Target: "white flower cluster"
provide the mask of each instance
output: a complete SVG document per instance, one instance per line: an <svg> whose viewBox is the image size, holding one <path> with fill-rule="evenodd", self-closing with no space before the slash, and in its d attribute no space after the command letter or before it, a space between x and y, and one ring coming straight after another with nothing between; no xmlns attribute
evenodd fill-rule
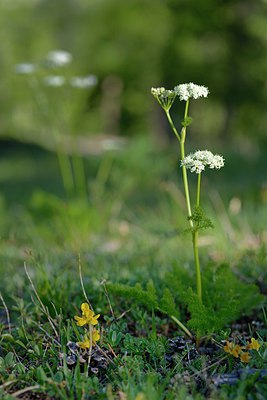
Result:
<svg viewBox="0 0 267 400"><path fill-rule="evenodd" d="M224 159L222 156L218 155L214 155L211 151L205 150L203 151L199 150L194 153L187 156L181 161L181 166L184 166L192 172L199 174L203 171L204 171L206 166L210 168L211 169L219 169L223 167L224 165Z"/></svg>
<svg viewBox="0 0 267 400"><path fill-rule="evenodd" d="M169 110L171 107L173 103L176 96L176 93L172 90L168 90L163 87L158 87L160 88L151 88L151 94L157 99L159 103L165 110Z"/></svg>
<svg viewBox="0 0 267 400"><path fill-rule="evenodd" d="M36 67L35 64L29 63L19 63L21 64L16 64L14 67L14 71L19 74L32 74L36 71Z"/></svg>
<svg viewBox="0 0 267 400"><path fill-rule="evenodd" d="M60 50L55 50L49 52L46 57L46 61L47 61L49 65L56 67L62 67L68 64L72 61L72 54L66 51Z"/></svg>
<svg viewBox="0 0 267 400"><path fill-rule="evenodd" d="M88 89L97 85L98 81L97 77L93 74L86 76L74 76L67 80L65 76L61 75L54 75L50 74L41 79L44 85L57 88L67 84L75 88L82 89ZM55 50L48 53L45 59L44 67L64 67L72 61L72 54L66 51L60 50ZM42 70L41 69L42 65L35 64L31 63L21 63L14 66L14 70L17 74L30 75Z"/></svg>
<svg viewBox="0 0 267 400"><path fill-rule="evenodd" d="M161 97L165 98L169 96L173 96L173 92L172 90L168 90L163 87L158 87L160 88L151 88L151 92L152 94L155 98L160 97Z"/></svg>
<svg viewBox="0 0 267 400"><path fill-rule="evenodd" d="M60 87L64 85L65 83L65 77L57 75L49 75L44 78L43 81L46 86L55 87Z"/></svg>
<svg viewBox="0 0 267 400"><path fill-rule="evenodd" d="M96 76L94 75L88 75L90 76L80 77L72 77L69 81L69 83L72 87L80 89L87 89L92 87L96 85L98 81ZM62 86L67 82L64 76L54 75L49 75L44 78L43 81L46 86L54 87L58 87Z"/></svg>
<svg viewBox="0 0 267 400"><path fill-rule="evenodd" d="M151 91L152 95L157 99L159 103L165 110L169 110L173 103L176 96L178 96L180 101L187 101L191 98L196 99L203 97L208 97L209 91L207 87L194 84L194 83L190 82L190 83L176 85L173 90L169 90L162 87L156 88L152 88Z"/></svg>
<svg viewBox="0 0 267 400"><path fill-rule="evenodd" d="M96 85L98 81L97 77L94 75L88 75L90 76L80 77L76 76L71 78L70 80L70 84L72 87L84 89L92 87Z"/></svg>
<svg viewBox="0 0 267 400"><path fill-rule="evenodd" d="M186 84L181 84L177 86L175 86L174 91L181 101L186 101L190 99L191 98L195 99L199 99L201 97L207 97L209 93L209 91L207 87L194 84L194 83L191 82Z"/></svg>

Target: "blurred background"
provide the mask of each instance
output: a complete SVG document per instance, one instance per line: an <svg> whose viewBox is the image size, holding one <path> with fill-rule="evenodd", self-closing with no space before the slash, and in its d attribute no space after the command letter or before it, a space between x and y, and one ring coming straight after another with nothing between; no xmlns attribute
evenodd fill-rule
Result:
<svg viewBox="0 0 267 400"><path fill-rule="evenodd" d="M1 63L0 68L0 106L1 118L0 133L2 138L15 138L21 141L39 142L49 139L49 130L37 109L35 89L44 90L42 80L45 76L62 75L66 77L95 75L98 83L85 93L79 93L66 84L47 93L55 119L65 119L64 133L90 136L94 134L113 134L127 136L150 134L164 134L167 129L164 122L159 120L162 116L150 94L150 88L160 86L172 88L177 84L191 81L207 86L210 90L209 100L192 105L197 123L192 129L194 134L227 141L239 137L258 143L266 143L267 61L267 2L263 0L254 1L174 0L64 0L0 0ZM63 68L50 70L44 62L47 54L54 50L63 50L72 54L72 61ZM35 64L35 73L16 71L16 64Z"/></svg>
<svg viewBox="0 0 267 400"><path fill-rule="evenodd" d="M163 86L170 89L179 83L192 82L209 87L209 98L190 102L190 113L194 120L188 136L187 151L199 148L221 153L226 157L226 167L203 182L212 213L219 215L223 235L236 243L247 235L244 247L249 243L256 246L266 239L266 214L267 192L266 164L267 148L267 0L225 0L0 0L0 176L2 221L1 236L9 243L32 240L33 233L18 233L18 225L33 229L30 221L47 223L65 208L56 198L88 196L92 207L98 207L98 212L91 212L89 221L84 219L85 211L79 202L78 210L69 210L68 218L78 226L69 228L72 242L81 240L83 223L85 242L89 231L95 232L102 221L111 221L110 229L123 229L118 235L127 235L130 220L134 224L154 230L162 223L162 232L172 224L175 229L182 219L177 210L183 202L182 186L177 167L178 147L166 122L164 113L150 93L151 87ZM177 101L172 110L173 118L179 127L184 105ZM127 222L116 228L112 224L113 219ZM64 243L65 221L58 240ZM10 220L4 224L8 214L12 216L14 226L10 229ZM240 232L238 237L233 234L235 228Z"/></svg>

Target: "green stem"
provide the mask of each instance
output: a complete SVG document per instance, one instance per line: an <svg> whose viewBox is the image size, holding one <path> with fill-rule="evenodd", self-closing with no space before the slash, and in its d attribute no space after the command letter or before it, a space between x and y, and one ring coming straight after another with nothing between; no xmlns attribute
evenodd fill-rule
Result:
<svg viewBox="0 0 267 400"><path fill-rule="evenodd" d="M181 321L176 317L172 315L170 315L168 314L159 307L157 307L157 310L161 312L162 313L169 315L172 320L186 333L188 337L192 338L194 336L191 333Z"/></svg>
<svg viewBox="0 0 267 400"><path fill-rule="evenodd" d="M193 336L190 331L186 328L184 324L174 316L172 314L171 319L187 334L187 337L188 335L191 339Z"/></svg>
<svg viewBox="0 0 267 400"><path fill-rule="evenodd" d="M187 209L189 220L190 226L192 229L192 236L193 248L196 270L196 274L197 294L200 302L202 303L202 289L201 274L199 258L198 245L198 232L194 225L192 218L192 214L188 182L187 173L186 167L182 165L182 171L184 187ZM165 110L168 120L173 131L180 143L181 160L185 159L185 150L186 130L189 105L189 100L186 101L184 116L184 123L179 135L173 123L172 119L170 115L169 110ZM197 195L196 206L199 207L200 203L201 174L198 175L197 191ZM175 317L171 315L171 317L190 337L192 336L185 326Z"/></svg>
<svg viewBox="0 0 267 400"><path fill-rule="evenodd" d="M193 243L194 255L196 270L197 293L200 301L202 304L202 289L201 274L199 258L198 243L198 232L199 231L195 230L192 233L192 239ZM201 173L198 174L197 186L196 207L200 207L200 198L201 178Z"/></svg>
<svg viewBox="0 0 267 400"><path fill-rule="evenodd" d="M198 208L200 205L200 195L201 179L201 173L198 174L197 188L197 192L196 205Z"/></svg>
<svg viewBox="0 0 267 400"><path fill-rule="evenodd" d="M192 215L190 199L188 183L186 166L182 165L182 171L184 187L185 194L186 200L188 217L190 218ZM181 140L180 145L181 159L182 161L185 157L184 141L183 143ZM193 223L192 219L189 219L190 226L193 228Z"/></svg>
<svg viewBox="0 0 267 400"><path fill-rule="evenodd" d="M89 375L90 365L91 364L92 350L93 342L92 338L93 330L93 326L90 324L88 324L89 330L89 347L90 345L89 350L88 360L87 369L87 375Z"/></svg>
<svg viewBox="0 0 267 400"><path fill-rule="evenodd" d="M192 215L191 204L190 199L188 182L186 166L182 165L182 171L184 187L186 200L188 216L190 218ZM183 126L180 137L181 137L180 141L180 145L181 159L182 161L185 157L185 148L186 130L186 126ZM188 115L189 101L189 99L186 103L184 115L184 121L185 121ZM189 222L192 229L193 227L193 223L192 219L189 219Z"/></svg>
<svg viewBox="0 0 267 400"><path fill-rule="evenodd" d="M189 101L188 99L186 102L184 116L184 122L186 122L186 118L188 117Z"/></svg>
<svg viewBox="0 0 267 400"><path fill-rule="evenodd" d="M192 233L193 248L194 254L195 263L196 269L196 275L197 293L198 297L200 302L202 303L202 289L201 274L199 258L198 245L198 231L194 230Z"/></svg>
<svg viewBox="0 0 267 400"><path fill-rule="evenodd" d="M191 218L189 221L192 229L193 227L192 234L193 248L195 263L196 270L196 274L197 294L200 301L202 304L202 289L201 274L199 258L198 247L198 231L194 228L194 224ZM192 216L191 206L189 194L187 175L187 170L183 165L182 167L185 193L188 212L188 217ZM186 123L181 130L181 139L180 143L181 153L181 159L183 160L185 156L184 144L186 137ZM200 173L198 177L197 194L197 206L199 206L200 200L200 193L201 177ZM189 99L186 103L184 117L184 123L188 115Z"/></svg>
<svg viewBox="0 0 267 400"><path fill-rule="evenodd" d="M168 120L173 131L175 135L180 142L181 138L172 120L171 116L169 112L169 110L165 110L167 117Z"/></svg>

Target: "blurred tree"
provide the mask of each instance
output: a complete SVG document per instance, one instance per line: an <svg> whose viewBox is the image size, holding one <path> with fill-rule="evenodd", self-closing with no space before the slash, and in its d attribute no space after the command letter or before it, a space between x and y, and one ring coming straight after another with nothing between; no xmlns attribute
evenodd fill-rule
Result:
<svg viewBox="0 0 267 400"><path fill-rule="evenodd" d="M266 22L267 12L267 1L227 1L200 0L196 2L192 0L186 1L169 0L168 4L171 11L172 41L168 41L162 58L162 75L168 77L168 86L172 86L172 82L191 81L209 86L211 93L211 100L208 104L210 109L209 124L203 123L203 127L207 128L208 134L226 136L241 134L251 135L251 130L255 136L266 137L266 129L267 115L264 111L267 98L265 73L267 65L267 32L263 27ZM176 64L177 68L173 68Z"/></svg>
<svg viewBox="0 0 267 400"><path fill-rule="evenodd" d="M263 0L252 1L246 0L163 0L60 0L24 0L16 1L0 0L0 50L2 57L0 64L0 80L1 134L22 130L21 119L13 118L19 108L28 103L28 112L23 112L25 125L32 131L36 131L34 113L29 111L31 102L25 88L12 78L13 65L24 61L40 62L48 51L61 48L70 51L74 57L73 67L70 72L82 75L93 73L99 77L99 86L81 104L71 129L86 132L118 132L124 135L132 135L158 128L162 124L150 93L151 86L165 86L170 88L179 83L191 81L208 86L212 94L205 104L201 102L192 105L194 114L199 122L197 127L192 127L194 133L225 137L241 135L264 139L267 120L265 109L267 98L266 84L267 56L267 2Z"/></svg>

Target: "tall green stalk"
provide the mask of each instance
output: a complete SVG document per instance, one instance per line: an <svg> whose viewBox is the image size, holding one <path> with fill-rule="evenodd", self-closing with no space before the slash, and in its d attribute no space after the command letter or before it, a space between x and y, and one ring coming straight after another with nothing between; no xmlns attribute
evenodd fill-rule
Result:
<svg viewBox="0 0 267 400"><path fill-rule="evenodd" d="M189 222L192 229L193 227L193 222L191 218L192 216L191 204L190 199L188 182L186 166L182 165L182 171L184 187L188 214ZM189 101L188 99L186 102L184 116L184 125L182 128L180 138L180 145L181 161L183 161L185 157L185 150L186 130L186 121L188 117Z"/></svg>
<svg viewBox="0 0 267 400"><path fill-rule="evenodd" d="M201 271L199 258L198 243L198 232L196 228L192 219L192 211L190 198L188 181L187 174L187 170L185 166L186 165L182 165L182 172L186 203L187 207L187 212L190 226L192 230L192 241L196 272L196 278L197 294L201 303L202 301L202 290ZM183 161L185 157L185 150L186 130L188 115L189 104L189 100L186 101L184 116L183 125L180 134L179 134L172 120L169 110L165 110L168 120L172 129L180 144L180 149L181 161ZM197 197L196 206L199 207L200 201L200 192L201 178L201 174L198 174Z"/></svg>
<svg viewBox="0 0 267 400"><path fill-rule="evenodd" d="M198 174L197 189L196 205L196 207L199 207L200 205L200 197L201 181L201 173Z"/></svg>
<svg viewBox="0 0 267 400"><path fill-rule="evenodd" d="M194 84L192 82L175 86L172 91L163 87L151 88L151 93L158 102L165 112L169 123L176 137L180 144L180 150L182 173L188 219L192 235L193 250L196 270L196 278L197 294L200 302L202 302L202 290L201 273L198 246L198 232L200 228L213 226L207 218L203 218L201 213L200 202L201 172L205 170L205 166L208 166L212 169L220 169L224 164L224 158L218 155L213 155L210 151L196 152L197 156L193 155L185 156L185 143L187 131L187 126L191 124L191 119L188 115L189 105L189 98L196 100L202 97L206 98L210 92L207 87ZM185 105L184 118L182 122L182 128L179 134L170 115L170 110L177 96L180 101L185 101ZM187 169L198 174L196 205L192 214L192 212L187 174Z"/></svg>
<svg viewBox="0 0 267 400"><path fill-rule="evenodd" d="M196 271L197 295L201 303L202 301L202 289L201 272L199 259L198 242L198 229L197 231L196 229L192 231L192 238L193 246ZM201 178L201 173L198 174L197 188L196 207L198 208L200 205L200 198Z"/></svg>

